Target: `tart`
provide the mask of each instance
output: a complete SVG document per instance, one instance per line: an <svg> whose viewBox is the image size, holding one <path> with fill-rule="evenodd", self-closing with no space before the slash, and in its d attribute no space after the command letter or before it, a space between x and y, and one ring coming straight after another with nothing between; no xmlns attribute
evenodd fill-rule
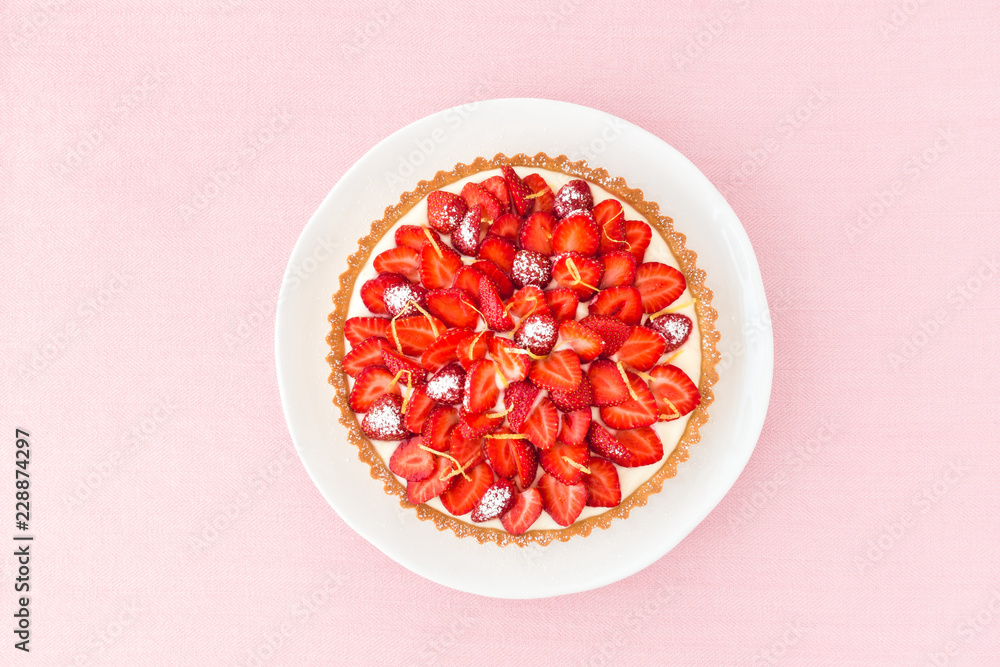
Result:
<svg viewBox="0 0 1000 667"><path fill-rule="evenodd" d="M718 359L716 313L695 255L656 204L605 171L560 157L497 154L436 175L389 206L347 262L329 319L330 378L347 436L387 492L440 529L502 545L546 544L611 526L656 493L686 458L707 418Z"/></svg>

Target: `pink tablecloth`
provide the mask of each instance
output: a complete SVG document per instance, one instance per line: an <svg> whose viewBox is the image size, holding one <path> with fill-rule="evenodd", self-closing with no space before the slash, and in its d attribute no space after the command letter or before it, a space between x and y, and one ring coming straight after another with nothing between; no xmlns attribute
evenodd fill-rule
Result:
<svg viewBox="0 0 1000 667"><path fill-rule="evenodd" d="M186 1L12 0L0 14L0 197L4 379L0 391L5 439L0 490L13 534L14 429L26 428L32 439L32 654L19 654L5 628L0 662L47 664L583 664L995 665L1000 663L1000 563L998 286L1000 127L1000 47L996 3L908 0L789 3L780 1L475 3ZM645 571L599 591L542 601L498 602L454 592L410 574L356 535L324 502L294 455L279 404L273 361L273 305L287 257L306 220L341 174L371 146L401 126L437 110L481 98L543 96L592 106L636 122L680 149L727 194L756 248L773 308L777 363L770 411L756 454L728 497L677 549ZM17 562L4 546L0 606L10 627Z"/></svg>

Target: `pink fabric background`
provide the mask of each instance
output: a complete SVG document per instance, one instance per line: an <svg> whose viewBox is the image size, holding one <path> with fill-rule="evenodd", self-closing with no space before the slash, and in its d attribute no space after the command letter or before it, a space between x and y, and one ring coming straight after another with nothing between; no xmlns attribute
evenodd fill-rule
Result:
<svg viewBox="0 0 1000 667"><path fill-rule="evenodd" d="M1000 665L1000 503L998 310L1000 54L995 3L900 0L792 4L778 1L489 3L415 2L264 3L253 0L171 1L140 5L113 0L12 0L0 13L0 197L4 379L0 392L5 440L0 489L11 524L14 428L28 428L33 441L33 651L15 655L10 630L0 630L0 662L47 664L585 664ZM273 305L289 252L307 219L342 173L379 140L416 118L471 100L516 96L548 97L592 106L637 123L680 149L727 194L755 246L773 309L776 361L770 412L755 454L731 493L679 547L645 571L600 591L541 601L495 601L454 592L410 574L360 538L326 505L294 455L279 403L273 360ZM2 583L0 608L10 624L15 593ZM9 583L16 564L3 546L2 580ZM236 174L212 186L212 175L229 164ZM272 126L268 142L252 139Z"/></svg>

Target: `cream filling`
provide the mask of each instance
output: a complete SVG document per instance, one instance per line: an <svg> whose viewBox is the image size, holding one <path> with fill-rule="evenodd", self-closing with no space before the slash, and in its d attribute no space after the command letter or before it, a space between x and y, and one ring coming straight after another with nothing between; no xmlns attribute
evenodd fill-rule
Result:
<svg viewBox="0 0 1000 667"><path fill-rule="evenodd" d="M664 459L655 464L637 468L623 468L617 465L623 500L635 491L658 470L680 441L691 415L673 421L656 423L653 427L664 444ZM371 262L378 254L395 246L394 231L399 225L427 225L427 204L425 198L398 220L373 249L369 262L359 273L349 305L347 317L371 316L360 297L360 288L367 281L377 276ZM687 342L678 350L663 357L660 363L675 355L671 363L684 371L696 385L700 384L701 368L700 330L691 293L687 288L674 305L689 304L675 311L686 315L693 320L693 329ZM655 261L681 269L678 261L654 226L650 225L653 234L643 261ZM577 177L538 168L518 167L517 172L523 176L533 172L540 174L555 194L564 184ZM649 221L632 207L595 184L590 183L595 204L608 199L616 199L622 204L626 219ZM501 174L499 169L476 173L441 189L458 194L467 181L480 182L492 176ZM372 441L373 446L386 464L399 442ZM531 529L562 529L544 511ZM585 507L577 521L605 513L612 508L599 508ZM451 517L437 497L426 504ZM475 525L503 530L500 520L492 520ZM587 304L581 303L578 309L578 320L587 314ZM463 255L463 262L470 265L474 260ZM593 417L599 421L598 410L592 407ZM470 523L467 514L457 519ZM407 480L396 477L405 488ZM348 378L352 388L354 379Z"/></svg>

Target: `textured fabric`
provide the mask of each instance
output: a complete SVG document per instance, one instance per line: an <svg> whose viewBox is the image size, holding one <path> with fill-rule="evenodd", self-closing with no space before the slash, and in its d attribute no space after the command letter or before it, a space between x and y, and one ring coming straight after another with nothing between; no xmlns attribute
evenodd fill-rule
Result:
<svg viewBox="0 0 1000 667"><path fill-rule="evenodd" d="M14 428L32 433L33 664L585 664L994 665L1000 663L1000 565L998 284L1000 128L1000 44L996 3L909 0L790 3L777 0L493 3L341 2L11 0L0 13L0 197L4 379L0 391L5 438L0 491L12 516ZM777 361L770 410L756 453L729 496L681 545L643 572L599 591L542 601L495 601L454 592L407 572L360 538L326 504L294 455L280 407L273 360L273 304L293 241L332 185L368 148L403 125L445 107L493 97L549 97L600 108L649 129L688 156L728 196L755 246L772 306ZM3 547L0 607L12 614L15 559ZM4 629L0 662L24 664Z"/></svg>

